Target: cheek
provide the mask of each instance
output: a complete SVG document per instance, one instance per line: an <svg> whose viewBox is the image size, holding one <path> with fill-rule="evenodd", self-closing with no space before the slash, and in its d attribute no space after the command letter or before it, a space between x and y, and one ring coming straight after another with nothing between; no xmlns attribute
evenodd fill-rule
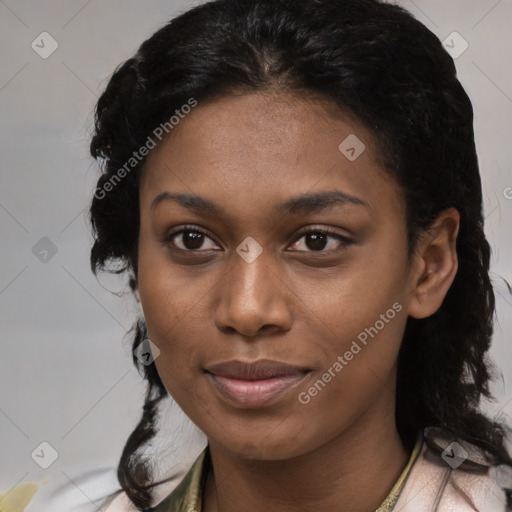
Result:
<svg viewBox="0 0 512 512"><path fill-rule="evenodd" d="M373 302L369 299L367 304L358 303L354 306L354 301L346 301L347 295L330 311L326 311L326 305L324 300L323 317L317 317L316 322L321 328L315 335L310 337L309 346L313 357L317 357L321 363L315 373L314 388L303 389L306 393L305 401L320 395L326 400L360 400L367 388L373 389L387 382L396 362L407 318L405 309L399 301L392 301L389 297Z"/></svg>
<svg viewBox="0 0 512 512"><path fill-rule="evenodd" d="M391 383L379 377L366 363L365 358L359 358L355 357L339 374L333 371L334 375L327 384L320 374L304 392L301 397L303 401L306 396L309 403L299 405L298 415L300 413L298 435L308 441L313 446L322 444L327 439L335 437L341 431L347 429L366 413L372 409L372 405L387 388L391 387ZM313 421L313 417L318 419Z"/></svg>
<svg viewBox="0 0 512 512"><path fill-rule="evenodd" d="M321 367L315 378L316 388L304 389L304 401L310 401L314 408L333 407L343 413L339 408L358 409L358 404L371 398L372 393L379 393L383 385L389 385L389 377L395 366L407 318L402 295L401 263L399 254L377 257L379 268L372 264L372 251L360 251L360 257L356 258L336 275L323 283L318 281L314 293L305 294L301 323L304 319L312 354L319 356ZM323 374L328 383L321 384ZM296 290L299 296L302 290Z"/></svg>
<svg viewBox="0 0 512 512"><path fill-rule="evenodd" d="M201 339L197 328L205 322L198 319L199 309L194 304L197 300L197 295L191 290L181 291L174 280L164 273L160 273L154 266L150 275L145 276L141 272L139 288L140 297L149 339L157 345L161 352L161 356L157 360L157 367L161 366L176 375L189 365L194 356L194 340Z"/></svg>
<svg viewBox="0 0 512 512"><path fill-rule="evenodd" d="M401 339L402 327L405 320L399 314L404 308L401 303L403 294L402 289L403 283L398 269L388 261L385 268L375 269L370 259L361 253L361 257L324 279L305 280L294 286L294 294L302 299L296 302L298 308L295 315L298 327L310 330L310 334L314 334L310 342L324 348L332 357L334 353L342 354L349 349L352 341L358 339L364 343L365 339L371 339L371 333L376 334L373 328L377 324L378 337L392 340Z"/></svg>
<svg viewBox="0 0 512 512"><path fill-rule="evenodd" d="M182 275L177 267L170 264L165 248L141 234L139 245L138 274L138 286L141 304L148 327L148 332L151 336L151 330L161 333L174 330L186 316L186 312L190 309L193 302L197 302L197 290L185 283Z"/></svg>
<svg viewBox="0 0 512 512"><path fill-rule="evenodd" d="M180 383L187 374L185 370L188 366L190 348L179 340L184 338L183 333L194 311L186 313L190 307L188 303L192 300L189 290L180 286L179 281L169 270L169 265L165 263L158 253L160 249L140 244L139 249L138 276L138 287L140 299L149 338L160 350L160 355L155 361L159 375L168 391L173 395L173 390L180 386Z"/></svg>

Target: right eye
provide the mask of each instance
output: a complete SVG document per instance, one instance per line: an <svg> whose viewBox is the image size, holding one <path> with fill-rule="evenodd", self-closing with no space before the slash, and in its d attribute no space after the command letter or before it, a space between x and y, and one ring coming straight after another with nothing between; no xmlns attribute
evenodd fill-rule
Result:
<svg viewBox="0 0 512 512"><path fill-rule="evenodd" d="M165 245L171 244L175 248L181 251L188 252L200 252L199 250L204 245L206 240L209 240L216 246L215 242L209 237L207 232L197 227L191 226L186 226L167 234L161 242ZM215 250L215 247L208 247L203 251L208 251Z"/></svg>

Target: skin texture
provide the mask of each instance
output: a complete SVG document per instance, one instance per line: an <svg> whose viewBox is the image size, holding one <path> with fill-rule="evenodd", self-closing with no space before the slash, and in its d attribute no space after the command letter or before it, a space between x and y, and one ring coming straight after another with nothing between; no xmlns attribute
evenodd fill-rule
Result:
<svg viewBox="0 0 512 512"><path fill-rule="evenodd" d="M394 418L396 361L407 317L425 318L438 310L457 272L456 239L460 217L454 208L444 211L421 241L410 263L407 258L405 207L400 188L379 165L379 155L369 131L321 99L286 93L235 95L199 105L181 122L168 139L149 154L140 183L140 215L138 289L150 339L162 350L155 363L166 388L187 415L207 435L214 467L206 483L203 511L239 512L242 502L244 512L342 510L373 512L387 495L411 454L398 437ZM272 359L312 370L297 386L262 408L242 408L229 403L218 393L203 370L205 366L234 359L252 361L264 358ZM358 335L377 321L397 302L402 308L307 405L298 401L299 393L307 390L347 351ZM361 199L368 206L344 204L322 211L275 215L273 206L299 194L338 190ZM225 214L195 213L169 200L152 209L151 202L163 191L203 196L225 209ZM349 161L337 147L351 133L365 143L365 151L354 161ZM251 264L242 259L235 249L250 235L264 250ZM166 235L186 225L208 231L202 242L190 243L180 234L162 244ZM352 241L346 245L330 235L321 243L310 236L327 228Z"/></svg>

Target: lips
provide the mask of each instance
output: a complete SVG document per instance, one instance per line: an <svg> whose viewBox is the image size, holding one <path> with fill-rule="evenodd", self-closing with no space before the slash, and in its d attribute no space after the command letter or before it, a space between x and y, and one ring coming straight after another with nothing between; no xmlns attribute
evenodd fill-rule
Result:
<svg viewBox="0 0 512 512"><path fill-rule="evenodd" d="M243 408L252 408L264 406L276 401L278 397L285 394L285 392L299 385L310 370L271 360L263 360L247 363L233 360L208 366L205 370L211 382L222 398L231 405Z"/></svg>
<svg viewBox="0 0 512 512"><path fill-rule="evenodd" d="M216 364L206 367L206 371L215 375L241 380L258 380L289 376L296 376L303 373L308 369L293 366L285 363L266 359L262 359L254 362L250 362L246 363L238 360L234 360Z"/></svg>

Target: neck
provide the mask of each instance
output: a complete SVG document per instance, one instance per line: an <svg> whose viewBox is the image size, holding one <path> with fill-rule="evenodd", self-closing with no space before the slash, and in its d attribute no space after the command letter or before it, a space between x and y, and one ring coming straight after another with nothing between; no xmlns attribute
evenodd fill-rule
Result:
<svg viewBox="0 0 512 512"><path fill-rule="evenodd" d="M239 512L242 502L244 512L260 512L267 509L276 512L311 512L321 510L335 510L357 512L374 512L386 497L405 466L410 455L403 445L396 429L393 396L390 407L389 397L380 395L364 415L337 436L314 450L288 460L257 461L240 458L209 440L209 446L213 469L208 476L203 497L203 512ZM390 393L385 385L383 393Z"/></svg>

